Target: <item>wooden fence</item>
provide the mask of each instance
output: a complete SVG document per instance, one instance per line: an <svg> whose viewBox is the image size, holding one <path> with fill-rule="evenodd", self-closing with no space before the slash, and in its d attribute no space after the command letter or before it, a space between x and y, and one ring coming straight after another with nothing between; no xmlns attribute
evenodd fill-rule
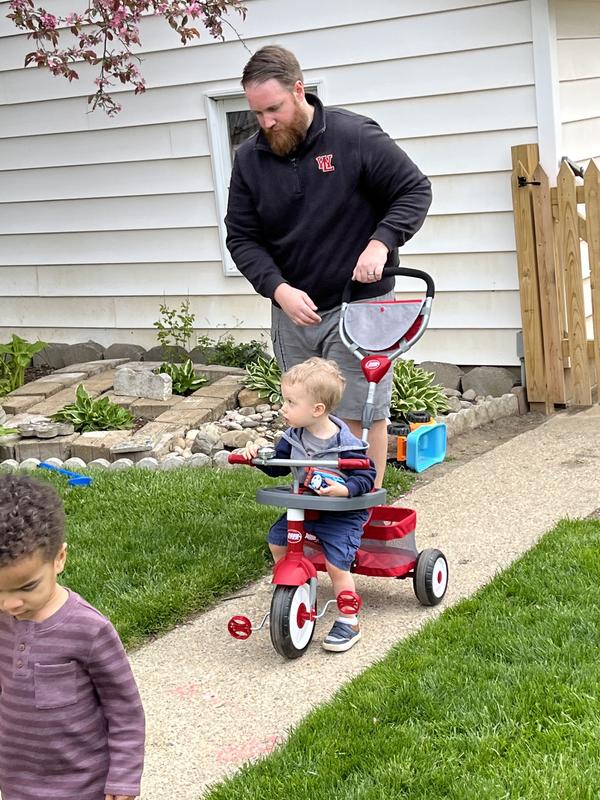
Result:
<svg viewBox="0 0 600 800"><path fill-rule="evenodd" d="M600 171L594 161L590 162L582 178L577 176L567 161L562 162L554 188L540 165L538 145L520 145L512 148L512 187L523 334L523 345L528 401L536 408L550 414L556 405L590 406L600 373ZM591 295L591 313L586 314L584 296ZM580 213L578 207L585 206L585 214Z"/></svg>

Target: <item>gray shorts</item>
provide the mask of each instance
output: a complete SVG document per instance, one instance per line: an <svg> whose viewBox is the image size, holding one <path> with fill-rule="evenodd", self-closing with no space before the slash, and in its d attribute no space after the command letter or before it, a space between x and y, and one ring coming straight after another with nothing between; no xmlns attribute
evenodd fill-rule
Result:
<svg viewBox="0 0 600 800"><path fill-rule="evenodd" d="M335 360L346 379L346 388L340 404L333 412L345 420L361 420L362 412L367 397L368 383L361 369L360 362L346 347L340 339L338 327L340 312L339 307L320 313L322 321L319 325L297 326L277 306L272 306L272 320L271 333L274 353L282 372L314 356ZM374 420L389 419L392 382L392 368L378 385L375 393ZM393 291L370 299L369 302L393 299Z"/></svg>

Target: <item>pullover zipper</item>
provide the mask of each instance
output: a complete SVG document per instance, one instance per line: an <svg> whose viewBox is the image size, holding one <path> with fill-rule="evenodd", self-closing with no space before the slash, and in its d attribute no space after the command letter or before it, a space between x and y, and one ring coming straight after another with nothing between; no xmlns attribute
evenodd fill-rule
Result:
<svg viewBox="0 0 600 800"><path fill-rule="evenodd" d="M289 158L293 168L296 181L296 194L302 194L302 188L298 169L297 160L294 156L293 158Z"/></svg>

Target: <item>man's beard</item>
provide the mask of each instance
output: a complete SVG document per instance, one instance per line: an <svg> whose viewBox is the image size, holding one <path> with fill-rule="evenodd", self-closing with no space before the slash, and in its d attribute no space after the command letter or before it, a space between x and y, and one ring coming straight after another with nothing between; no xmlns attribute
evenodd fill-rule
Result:
<svg viewBox="0 0 600 800"><path fill-rule="evenodd" d="M306 113L299 104L296 107L293 119L289 124L276 130L271 129L263 131L269 143L271 150L277 155L283 157L289 155L305 138L308 127L308 122Z"/></svg>

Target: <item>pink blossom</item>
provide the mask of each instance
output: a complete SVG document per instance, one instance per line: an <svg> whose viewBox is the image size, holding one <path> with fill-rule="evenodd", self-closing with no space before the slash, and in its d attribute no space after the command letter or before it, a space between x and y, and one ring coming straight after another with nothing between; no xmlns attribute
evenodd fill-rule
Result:
<svg viewBox="0 0 600 800"><path fill-rule="evenodd" d="M41 17L40 21L44 27L54 29L57 23L56 17L51 14L46 13Z"/></svg>

